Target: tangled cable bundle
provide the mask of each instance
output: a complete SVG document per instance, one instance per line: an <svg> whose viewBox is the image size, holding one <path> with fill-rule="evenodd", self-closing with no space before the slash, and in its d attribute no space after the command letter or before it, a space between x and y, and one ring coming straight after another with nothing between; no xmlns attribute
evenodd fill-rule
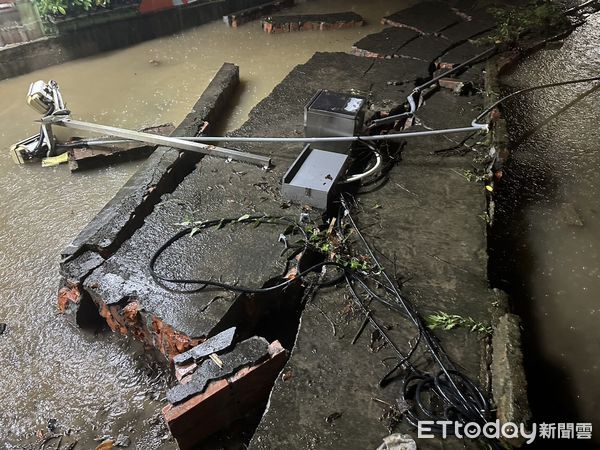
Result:
<svg viewBox="0 0 600 450"><path fill-rule="evenodd" d="M338 261L322 261L298 272L295 278L287 279L268 287L256 288L234 285L209 279L176 278L159 273L155 267L162 254L176 242L186 237L190 238L206 229L235 224L247 225L261 223L286 226L286 234L299 234L304 239L293 255L309 250L312 244L304 225L289 217L279 217L263 215L247 215L237 218L218 219L192 223L167 240L152 256L149 266L150 273L157 283L172 292L191 294L210 287L238 292L257 294L271 292L284 289L297 279L303 280L311 273L332 267L341 273L328 282L318 281L315 286L331 285L344 281L352 297L365 317L379 333L396 354L397 361L391 371L383 377L382 384L387 383L395 372L402 371L402 399L411 406L403 415L411 425L416 426L419 420L436 420L457 421L463 423L476 422L482 425L491 419L492 411L490 403L484 394L469 377L455 367L436 339L427 327L411 302L401 295L396 284L387 274L353 219L346 198L340 196L341 209L337 221L337 232L344 233L344 224L349 224L373 264L372 270L354 269ZM367 299L375 299L387 308L400 314L414 325L417 331L415 339L407 351L403 351L391 338L366 304ZM417 351L423 344L434 365L439 369L434 372L426 372L416 367L411 360ZM370 285L374 284L383 289L386 295L378 294ZM441 432L441 427L433 425L432 432ZM496 448L499 444L490 440L489 444Z"/></svg>

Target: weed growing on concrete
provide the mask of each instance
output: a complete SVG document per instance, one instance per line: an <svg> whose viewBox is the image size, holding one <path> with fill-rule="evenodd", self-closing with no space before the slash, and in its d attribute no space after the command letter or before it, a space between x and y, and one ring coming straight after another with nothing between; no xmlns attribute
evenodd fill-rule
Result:
<svg viewBox="0 0 600 450"><path fill-rule="evenodd" d="M496 18L498 25L494 33L478 40L474 41L479 44L488 44L492 43L512 47L518 44L518 41L525 35L531 35L539 37L547 37L567 28L571 24L559 5L550 0L535 0L523 7L490 8L489 10Z"/></svg>
<svg viewBox="0 0 600 450"><path fill-rule="evenodd" d="M337 263L353 271L357 270L367 272L372 270L372 264L366 256L360 255L354 255L347 244L352 234L351 230L346 232L348 230L340 230L339 227L334 227L336 222L332 222L329 228L324 230L317 227L310 226L305 230L308 237L308 243L311 248L324 255L329 260Z"/></svg>
<svg viewBox="0 0 600 450"><path fill-rule="evenodd" d="M472 318L443 312L438 312L437 314L433 314L426 317L426 323L427 327L433 330L435 329L450 330L457 328L466 328L471 332L476 332L488 335L492 333L492 326L476 321Z"/></svg>

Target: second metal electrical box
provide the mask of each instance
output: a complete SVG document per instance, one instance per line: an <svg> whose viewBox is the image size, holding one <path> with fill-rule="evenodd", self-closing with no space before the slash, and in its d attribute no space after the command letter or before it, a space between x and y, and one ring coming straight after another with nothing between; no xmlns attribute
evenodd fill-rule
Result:
<svg viewBox="0 0 600 450"><path fill-rule="evenodd" d="M304 149L288 170L283 178L282 191L284 198L304 205L308 205L322 209L327 209L336 192L336 183L345 171L348 160L348 155L313 148L307 144Z"/></svg>
<svg viewBox="0 0 600 450"><path fill-rule="evenodd" d="M364 97L337 93L320 89L305 107L304 115L305 137L352 136L359 134L363 125L367 101ZM323 142L317 144L319 149L342 153L346 153L351 147L350 142Z"/></svg>

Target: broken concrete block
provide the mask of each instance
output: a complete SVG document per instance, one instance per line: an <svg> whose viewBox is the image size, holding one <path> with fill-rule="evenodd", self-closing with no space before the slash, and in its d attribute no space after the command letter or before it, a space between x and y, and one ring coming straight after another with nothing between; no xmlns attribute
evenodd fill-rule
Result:
<svg viewBox="0 0 600 450"><path fill-rule="evenodd" d="M175 406L169 405L163 408L163 415L172 435L176 440L181 450L185 450L193 448L204 439L214 433L225 428L238 419L245 416L249 410L267 401L274 382L287 360L287 352L277 340L268 346L266 358L262 362L237 370L225 379L210 382L204 391Z"/></svg>
<svg viewBox="0 0 600 450"><path fill-rule="evenodd" d="M167 392L167 400L172 404L177 404L195 395L202 393L210 381L223 378L244 367L252 365L260 361L268 356L268 343L263 337L253 337L236 345L234 349L230 352L220 356L222 363L222 367L220 367L211 359L206 360L194 373L189 382L183 385L178 385L174 387Z"/></svg>
<svg viewBox="0 0 600 450"><path fill-rule="evenodd" d="M313 30L318 30L341 29L359 27L364 24L364 19L359 15L353 12L340 12L342 13L320 14L294 15L270 16L263 20L262 25L263 30L268 33L274 33Z"/></svg>
<svg viewBox="0 0 600 450"><path fill-rule="evenodd" d="M234 28L261 17L284 8L294 6L294 0L278 0L274 1L270 1L253 7L248 8L223 16L223 21L229 26Z"/></svg>
<svg viewBox="0 0 600 450"><path fill-rule="evenodd" d="M175 367L175 376L178 381L183 384L189 381L189 375L194 373L198 366L196 363L187 363L189 364L179 365Z"/></svg>
<svg viewBox="0 0 600 450"><path fill-rule="evenodd" d="M189 350L179 355L175 356L173 360L176 365L182 365L191 362L192 360L197 361L211 354L227 349L232 343L235 335L236 327L232 327L210 338Z"/></svg>
<svg viewBox="0 0 600 450"><path fill-rule="evenodd" d="M472 83L463 81L453 78L441 78L438 82L439 86L443 88L451 90L454 94L459 95L465 94L469 92L473 88Z"/></svg>

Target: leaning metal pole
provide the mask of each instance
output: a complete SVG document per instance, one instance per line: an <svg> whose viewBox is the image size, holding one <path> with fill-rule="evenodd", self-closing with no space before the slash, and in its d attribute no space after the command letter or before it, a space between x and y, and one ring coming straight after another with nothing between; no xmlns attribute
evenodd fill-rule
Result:
<svg viewBox="0 0 600 450"><path fill-rule="evenodd" d="M46 126L55 125L77 130L98 133L155 145L164 145L182 150L200 153L207 155L216 156L257 165L263 167L269 167L271 160L269 157L239 151L191 141L173 137L162 136L153 134L130 130L109 126L74 120L67 116L61 115L50 115L42 119L42 124Z"/></svg>

